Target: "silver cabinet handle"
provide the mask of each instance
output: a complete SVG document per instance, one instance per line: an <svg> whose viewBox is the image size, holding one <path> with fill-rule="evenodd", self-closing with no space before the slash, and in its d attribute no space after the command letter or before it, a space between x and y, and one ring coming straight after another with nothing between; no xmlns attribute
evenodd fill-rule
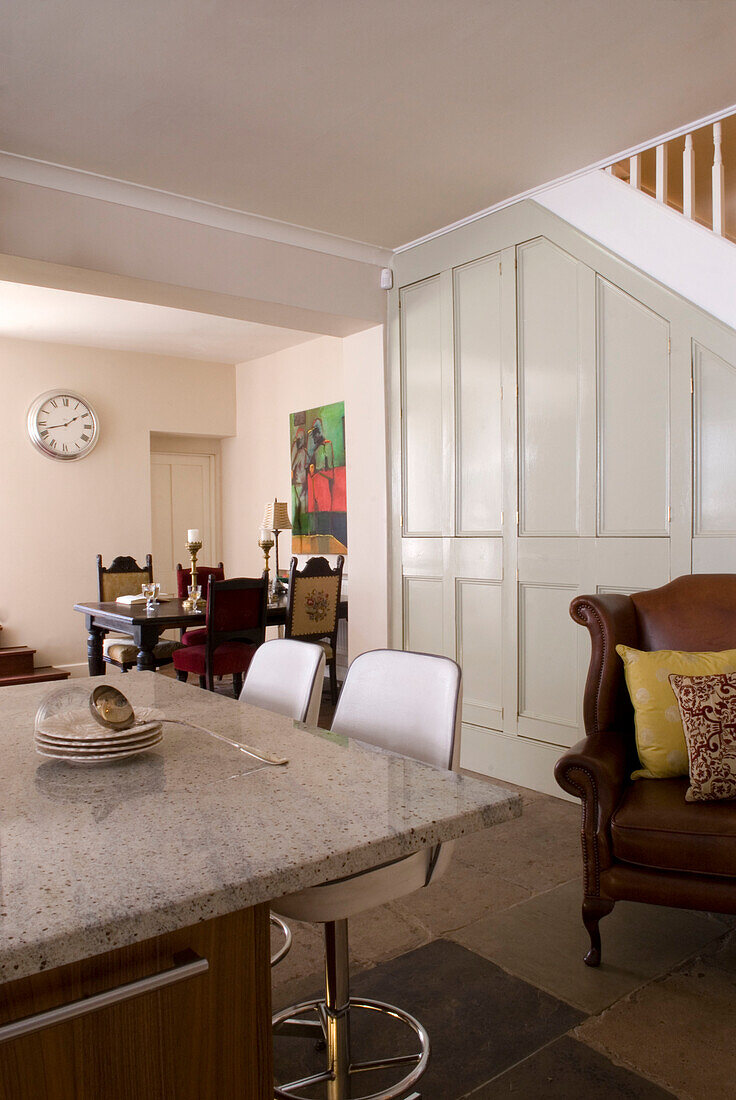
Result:
<svg viewBox="0 0 736 1100"><path fill-rule="evenodd" d="M64 1022L130 999L177 983L207 972L209 968L208 960L190 953L187 961L180 963L168 970L118 986L110 990L71 1002L0 1026L0 1043L31 1034L44 1028Z"/></svg>

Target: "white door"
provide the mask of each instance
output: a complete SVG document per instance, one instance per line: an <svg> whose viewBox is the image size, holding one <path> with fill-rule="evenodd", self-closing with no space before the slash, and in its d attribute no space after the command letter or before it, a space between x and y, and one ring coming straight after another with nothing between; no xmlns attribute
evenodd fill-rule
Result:
<svg viewBox="0 0 736 1100"><path fill-rule="evenodd" d="M176 564L189 565L186 547L187 530L197 528L201 532L203 545L198 557L200 564L216 564L219 558L219 550L216 541L215 500L215 455L162 453L152 452L151 457L152 551L153 555L154 579L161 584L162 591L176 593Z"/></svg>

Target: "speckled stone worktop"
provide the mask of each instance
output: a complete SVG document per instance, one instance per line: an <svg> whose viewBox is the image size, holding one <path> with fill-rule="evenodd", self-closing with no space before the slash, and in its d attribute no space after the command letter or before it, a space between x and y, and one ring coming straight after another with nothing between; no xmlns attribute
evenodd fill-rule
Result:
<svg viewBox="0 0 736 1100"><path fill-rule="evenodd" d="M107 675L138 706L154 706L167 715L183 717L240 741L290 758L286 767L265 766L205 733L166 723L163 741L148 753L110 765L79 767L37 756L33 741L34 719L39 704L51 696L78 706L100 679L0 688L0 980L8 980L84 958L320 883L514 817L521 812L519 797L491 784L452 774L321 731L307 730L284 718L149 672Z"/></svg>

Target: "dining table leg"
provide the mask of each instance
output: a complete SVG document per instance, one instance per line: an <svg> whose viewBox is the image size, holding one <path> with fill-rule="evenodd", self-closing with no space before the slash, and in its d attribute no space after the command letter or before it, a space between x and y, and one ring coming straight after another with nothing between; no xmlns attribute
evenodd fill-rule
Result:
<svg viewBox="0 0 736 1100"><path fill-rule="evenodd" d="M145 624L138 627L134 633L134 641L138 648L137 661L137 670L142 671L156 671L156 665L153 651L159 639L159 632L157 626Z"/></svg>
<svg viewBox="0 0 736 1100"><path fill-rule="evenodd" d="M88 635L87 646L88 664L89 676L95 676L104 675L105 671L105 666L103 658L103 639L107 631L95 625L91 618L87 616L87 623Z"/></svg>

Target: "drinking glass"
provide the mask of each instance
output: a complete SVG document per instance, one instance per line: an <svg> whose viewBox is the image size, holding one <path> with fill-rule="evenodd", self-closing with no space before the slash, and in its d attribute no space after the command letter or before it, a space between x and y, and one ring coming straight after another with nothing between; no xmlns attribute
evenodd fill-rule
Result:
<svg viewBox="0 0 736 1100"><path fill-rule="evenodd" d="M142 593L146 598L146 608L147 612L155 609L158 605L156 598L160 589L160 584L156 582L152 582L142 585Z"/></svg>
<svg viewBox="0 0 736 1100"><path fill-rule="evenodd" d="M187 590L191 602L198 605L201 598L202 586L198 585L193 586L189 585Z"/></svg>

